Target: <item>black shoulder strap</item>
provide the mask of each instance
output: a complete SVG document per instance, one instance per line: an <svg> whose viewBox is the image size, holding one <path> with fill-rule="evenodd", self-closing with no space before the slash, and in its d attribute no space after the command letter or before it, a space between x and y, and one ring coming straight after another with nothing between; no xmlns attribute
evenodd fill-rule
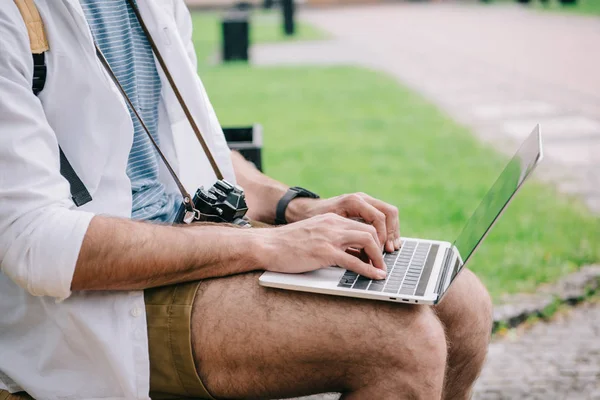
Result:
<svg viewBox="0 0 600 400"><path fill-rule="evenodd" d="M32 87L33 91L36 96L42 91L45 85L46 79L47 69L45 61L45 52L36 54L36 53L32 54L33 58L33 76Z"/></svg>
<svg viewBox="0 0 600 400"><path fill-rule="evenodd" d="M79 207L91 201L92 198L89 192L81 180L76 173L60 147L59 146L60 156L60 172L63 177L69 182L72 199L76 206Z"/></svg>
<svg viewBox="0 0 600 400"><path fill-rule="evenodd" d="M72 199L76 206L79 207L91 201L92 197L66 157L59 145L60 159L60 174L69 182ZM45 62L45 53L41 53L37 54L33 54L34 69L32 85L32 89L36 97L44 88L46 80L47 68Z"/></svg>
<svg viewBox="0 0 600 400"><path fill-rule="evenodd" d="M60 172L67 181L69 182L71 195L74 202L77 207L84 205L92 200L90 193L76 173L59 145L60 159ZM36 96L44 89L47 73L47 68L45 60L45 52L41 51L32 53L33 61L33 73L32 88L33 92Z"/></svg>

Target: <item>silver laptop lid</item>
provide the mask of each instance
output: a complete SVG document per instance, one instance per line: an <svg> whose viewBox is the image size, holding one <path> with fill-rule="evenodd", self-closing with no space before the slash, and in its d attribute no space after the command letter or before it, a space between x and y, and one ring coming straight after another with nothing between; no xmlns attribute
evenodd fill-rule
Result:
<svg viewBox="0 0 600 400"><path fill-rule="evenodd" d="M515 154L481 202L453 244L458 251L460 255L454 262L450 283L469 260L508 204L543 157L540 125L537 125ZM447 262L452 261L451 256ZM445 289L450 285L444 285Z"/></svg>

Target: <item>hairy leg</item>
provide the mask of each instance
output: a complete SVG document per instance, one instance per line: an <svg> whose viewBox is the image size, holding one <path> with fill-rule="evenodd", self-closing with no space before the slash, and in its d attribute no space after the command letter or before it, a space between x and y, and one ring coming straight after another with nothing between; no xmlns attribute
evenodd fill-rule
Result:
<svg viewBox="0 0 600 400"><path fill-rule="evenodd" d="M444 399L455 400L470 398L473 386L483 367L491 335L492 323L492 305L490 297L482 283L471 271L465 269L461 273L441 303L435 309L446 330L448 345L448 357L447 374L444 389Z"/></svg>
<svg viewBox="0 0 600 400"><path fill-rule="evenodd" d="M443 327L430 307L419 307L264 288L258 285L258 274L253 273L206 281L202 283L195 301L192 316L192 342L197 369L208 390L217 398L279 398L333 391L343 392L346 399L437 399L441 397L446 361L446 342Z"/></svg>

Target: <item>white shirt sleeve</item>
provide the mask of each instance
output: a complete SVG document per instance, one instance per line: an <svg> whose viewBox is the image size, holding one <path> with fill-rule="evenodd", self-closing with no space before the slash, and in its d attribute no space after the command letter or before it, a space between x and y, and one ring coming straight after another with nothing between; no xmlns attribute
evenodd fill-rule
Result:
<svg viewBox="0 0 600 400"><path fill-rule="evenodd" d="M47 121L40 100L33 94L31 86L33 69L27 33L20 14L13 2L8 2L7 6L0 7L0 270L33 295L54 297L61 300L69 297L72 278L82 242L93 214L76 210L70 196L69 185L60 173L59 150L55 134Z"/></svg>

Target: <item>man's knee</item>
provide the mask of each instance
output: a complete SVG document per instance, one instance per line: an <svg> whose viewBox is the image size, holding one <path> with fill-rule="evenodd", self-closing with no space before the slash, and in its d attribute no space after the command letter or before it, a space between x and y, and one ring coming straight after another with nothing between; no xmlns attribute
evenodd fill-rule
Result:
<svg viewBox="0 0 600 400"><path fill-rule="evenodd" d="M398 381L404 393L410 398L440 398L444 381L447 359L447 346L446 337L443 326L438 318L430 308L424 306L414 320L408 333L409 337L398 338L408 350L408 354L398 354L397 360L397 369L400 373ZM391 372L387 370L386 374Z"/></svg>
<svg viewBox="0 0 600 400"><path fill-rule="evenodd" d="M447 378L444 397L450 399L458 399L469 398L472 386L482 369L484 364L491 335L492 323L492 301L486 289L476 276L470 270L464 270L454 283L452 287L443 300L435 309L446 330L448 342L448 351Z"/></svg>
<svg viewBox="0 0 600 400"><path fill-rule="evenodd" d="M471 279L471 282L474 304L468 309L471 314L470 318L479 329L478 329L484 336L486 343L490 341L493 322L493 305L491 297L489 293L481 281L470 271L466 271L467 279Z"/></svg>
<svg viewBox="0 0 600 400"><path fill-rule="evenodd" d="M462 371L460 374L463 385L467 385L476 379L480 372L486 357L492 329L492 302L490 296L482 283L471 271L465 269L457 279L449 293L436 310L445 327L448 340L449 354L449 373L457 369Z"/></svg>
<svg viewBox="0 0 600 400"><path fill-rule="evenodd" d="M457 336L472 335L483 337L487 343L491 335L492 322L492 304L491 297L482 283L470 270L464 270L454 283L452 287L443 300L436 308L438 314L447 331L450 340Z"/></svg>
<svg viewBox="0 0 600 400"><path fill-rule="evenodd" d="M416 319L412 333L415 339L417 351L415 355L424 369L444 369L447 356L447 345L445 332L443 326L437 316L429 309L420 313L420 316Z"/></svg>

